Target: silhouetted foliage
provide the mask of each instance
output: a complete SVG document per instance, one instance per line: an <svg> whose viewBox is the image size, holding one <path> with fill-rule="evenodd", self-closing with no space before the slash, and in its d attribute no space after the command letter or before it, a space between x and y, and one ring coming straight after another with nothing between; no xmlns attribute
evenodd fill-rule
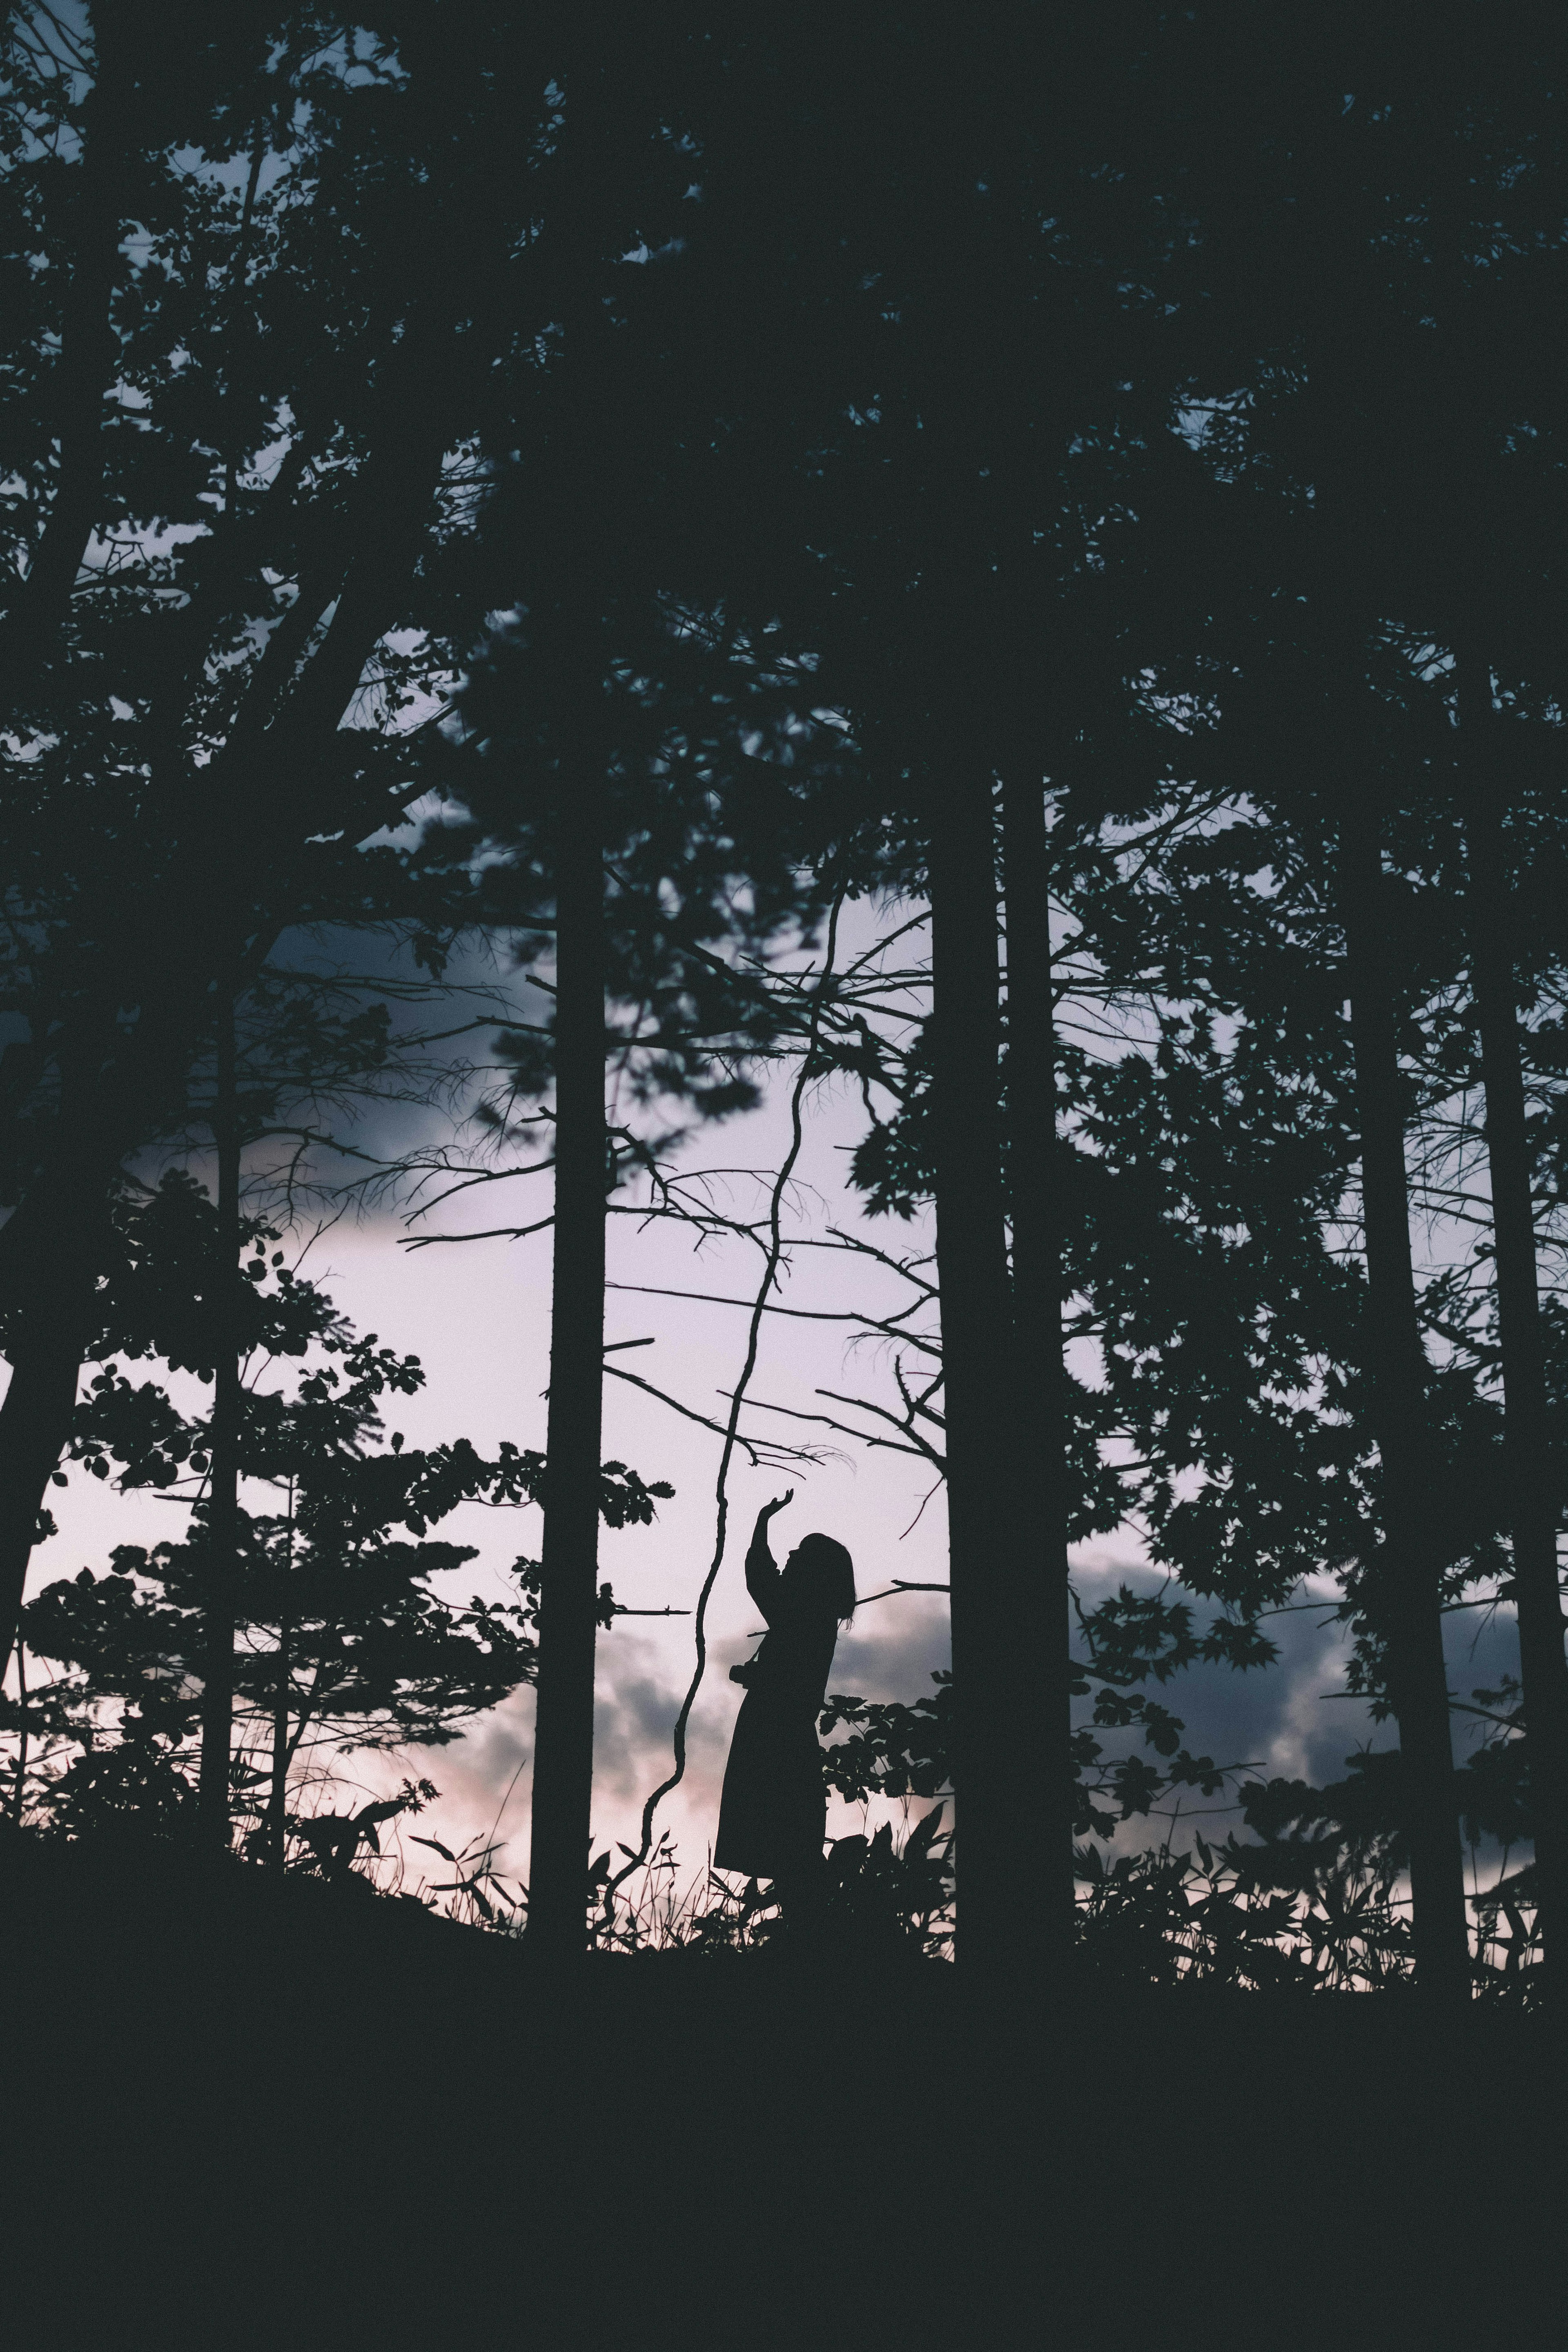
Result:
<svg viewBox="0 0 1568 2352"><path fill-rule="evenodd" d="M979 1951L1074 1934L1105 1977L1310 1990L1463 1978L1462 1840L1504 1872L1469 1895L1484 1987L1535 1999L1535 1956L1568 1933L1568 1691L1556 1548L1568 1480L1568 1319L1562 1291L1568 848L1562 790L1568 37L1552 14L1327 9L1312 28L1223 5L988 10L941 32L906 5L618 19L610 39L510 5L174 5L154 42L125 0L13 12L0 153L7 445L1 479L0 1347L0 1611L7 1641L52 1476L150 1489L191 1512L188 1532L51 1583L22 1612L33 1687L13 1810L74 1843L127 1823L182 1834L204 1650L232 1553L242 1741L234 1800L253 1852L347 1881L429 1785L309 1817L287 1795L309 1746L434 1746L561 1658L570 1804L546 1797L572 1939L592 1768L593 1634L623 1609L596 1575L597 1526L647 1522L664 1488L599 1455L605 1216L675 1213L672 1155L702 1124L753 1107L769 1063L854 1082L868 1117L851 1177L873 1215L936 1224L894 1426L948 1486L958 1662L913 1702L827 1700L824 1781L844 1798L933 1803L900 1847L886 1827L833 1849L830 1910L858 1949L945 1951L956 1791ZM349 1323L289 1258L298 1150L316 1148L318 1102L400 1092L398 992L332 965L345 940L434 982L472 931L531 984L426 1165L510 1182L520 1145L559 1167L549 1448L408 1447L384 1417L425 1368ZM1400 1735L1318 1790L1188 1750L1175 1677L1277 1662L1264 1624L1312 1579L1331 1580L1354 1696ZM931 909L928 1018L809 1014L798 971L829 908L888 890ZM590 1843L586 1920L601 1950L750 1948L780 1939L760 1888L675 1900L668 1846L636 1900ZM165 1167L217 1131L214 1035L237 1005L236 1118L269 1187L237 1276L198 1185ZM462 1505L545 1506L550 1594L525 1559L505 1601L449 1598L476 1549L432 1535ZM1121 1591L1067 1622L1066 1544L1131 1528L1174 1591ZM239 1538L221 1527L213 1426L187 1396L240 1355L278 1369L244 1395ZM1521 1625L1520 1679L1455 1699L1443 1621L1500 1603ZM458 1916L517 1924L494 1845L430 1842ZM1230 1790L1243 1828L1221 1845L1126 1853L1127 1826L1180 1808ZM1051 1819L1037 1869L1017 1826L1031 1801ZM1482 1737L1452 1769L1453 1708ZM1068 1806L1083 1882L1068 1919Z"/></svg>
<svg viewBox="0 0 1568 2352"><path fill-rule="evenodd" d="M244 1728L235 1799L241 1814L261 1814L261 1789L276 1809L288 1774L321 1742L339 1751L440 1745L534 1674L538 1563L516 1563L517 1599L453 1601L431 1585L477 1558L476 1546L436 1539L429 1530L469 1500L511 1508L537 1500L546 1475L543 1456L505 1442L487 1459L467 1439L420 1449L384 1425L387 1405L424 1386L424 1366L353 1328L321 1286L289 1265L277 1230L247 1219L240 1342L247 1363L239 1454L242 1477L278 1497L278 1508L242 1512L236 1680ZM209 1289L216 1277L213 1207L193 1180L175 1174L121 1211L121 1261L102 1293L101 1364L79 1406L68 1457L98 1478L166 1494L193 1513L189 1538L115 1549L109 1571L51 1583L23 1612L22 1634L30 1653L63 1670L28 1699L37 1807L70 1830L97 1811L132 1810L141 1788L158 1822L174 1819L200 1704L207 1423L181 1410L156 1379L134 1383L120 1364L149 1358L211 1380ZM611 1462L604 1466L599 1507L608 1526L647 1524L670 1488ZM270 1367L292 1371L284 1384L261 1384ZM310 1845L315 1833L289 1816L289 1830ZM617 1607L606 1584L600 1601L608 1622Z"/></svg>

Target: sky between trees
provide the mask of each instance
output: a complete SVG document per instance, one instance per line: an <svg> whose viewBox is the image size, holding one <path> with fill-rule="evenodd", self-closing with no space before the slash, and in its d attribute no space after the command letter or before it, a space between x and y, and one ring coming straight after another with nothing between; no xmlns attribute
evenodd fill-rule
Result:
<svg viewBox="0 0 1568 2352"><path fill-rule="evenodd" d="M465 1193L428 1216L412 1216L407 1201L326 1202L304 1216L290 1245L359 1326L422 1358L430 1380L392 1416L416 1445L463 1430L479 1447L541 1442L549 1364L549 1235L411 1247L428 1234L473 1234L500 1220L548 1213L549 1172ZM750 1654L758 1622L742 1576L744 1538L758 1505L793 1482L797 1501L778 1532L786 1544L815 1526L849 1545L862 1595L894 1580L941 1583L947 1578L945 1496L924 1463L824 1429L824 1459L791 1471L736 1464L728 1564L714 1595L709 1673L693 1718L688 1777L658 1814L677 1843L683 1881L702 1871L740 1693L727 1669ZM1246 1675L1200 1661L1167 1692L1198 1753L1317 1785L1338 1778L1352 1749L1384 1739L1364 1700L1343 1688L1348 1637L1332 1615L1338 1590L1325 1575L1297 1594L1298 1611L1268 1622L1281 1654L1273 1666ZM316 1756L313 1804L324 1810L394 1792L404 1777L430 1776L441 1795L385 1835L384 1879L440 1881L445 1871L404 1834L413 1829L457 1847L500 1834L502 1874L525 1869L534 1695L524 1687L442 1750ZM662 1287L744 1297L755 1253L732 1238L696 1239L678 1223L613 1221L610 1277L653 1288L609 1291L607 1340L656 1339L614 1359L697 1411L717 1412L738 1370L745 1316L739 1308L654 1295ZM689 1610L711 1548L717 1440L648 1395L612 1379L607 1384L605 1451L675 1485L652 1527L603 1531L601 1562L620 1600L637 1608ZM595 1801L595 1848L636 1839L644 1798L668 1769L670 1727L691 1666L691 1620L620 1619L598 1648ZM837 1324L769 1316L753 1394L808 1412L856 1415L817 1393L823 1387L896 1409L886 1340ZM834 1227L879 1246L930 1247L929 1215L895 1235L845 1180L866 1122L854 1087L837 1076L812 1092L792 1224L799 1237L824 1240ZM913 1700L950 1662L946 1596L914 1592L876 1601L840 1639L829 1686L873 1699ZM78 1471L51 1504L61 1532L34 1554L28 1595L125 1541L154 1542L183 1508L145 1493L114 1494ZM694 1137L681 1158L687 1172L725 1169L713 1197L744 1213L787 1144L784 1074L756 1111ZM441 1530L480 1554L440 1582L453 1595L508 1596L511 1559L538 1542L538 1510L500 1513L468 1503ZM804 1246L793 1256L778 1304L803 1309L890 1311L909 1295L892 1275ZM1447 1642L1456 1691L1496 1685L1519 1668L1513 1612L1506 1603L1485 1616L1450 1619ZM1075 1585L1087 1610L1126 1583L1150 1592L1163 1587L1134 1524L1072 1549ZM450 1146L450 1120L436 1108L371 1104L342 1129L354 1148L391 1159ZM1110 1849L1130 1853L1194 1824L1212 1838L1239 1824L1233 1786L1208 1798L1192 1790L1121 1825ZM833 1798L829 1835L921 1814L923 1801ZM853 953L910 910L853 909L846 946ZM1482 1885L1496 1874L1500 1849L1483 1838L1473 1858ZM521 996L515 979L480 961L479 982ZM784 1434L784 1419L756 1411L747 1428ZM327 1154L318 1171L343 1177L345 1162ZM1458 1758L1474 1742L1457 1726Z"/></svg>

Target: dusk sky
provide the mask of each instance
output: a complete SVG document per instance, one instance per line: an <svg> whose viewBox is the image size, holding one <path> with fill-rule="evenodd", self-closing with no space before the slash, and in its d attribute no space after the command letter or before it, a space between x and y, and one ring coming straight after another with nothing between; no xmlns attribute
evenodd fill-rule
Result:
<svg viewBox="0 0 1568 2352"><path fill-rule="evenodd" d="M405 1206L344 1215L310 1247L304 1265L360 1327L425 1362L428 1385L386 1416L414 1444L468 1434L482 1452L502 1440L542 1447L549 1346L550 1234L409 1248L412 1239L531 1223L548 1212L547 1176L472 1189L410 1225ZM677 1843L683 1885L703 1867L741 1689L728 1679L761 1626L743 1583L742 1559L758 1505L794 1486L796 1501L774 1528L776 1556L814 1528L849 1545L860 1593L947 1579L944 1499L924 1462L757 1409L742 1424L752 1435L821 1442L829 1458L791 1469L756 1468L736 1454L726 1560L710 1605L709 1672L691 1722L687 1778L658 1815ZM1325 1606L1271 1618L1279 1664L1245 1675L1211 1665L1190 1671L1161 1695L1184 1720L1193 1753L1317 1783L1338 1778L1354 1747L1394 1741L1343 1689L1344 1643ZM601 1562L620 1602L637 1608L692 1608L713 1547L719 1438L614 1376L605 1381L605 1454L676 1486L652 1527L603 1532ZM866 1127L858 1093L837 1081L812 1097L786 1228L797 1240L778 1303L795 1309L889 1315L910 1297L894 1274L822 1246L836 1230L898 1256L930 1248L930 1226L865 1219L847 1181L847 1159ZM409 1829L458 1847L500 1827L501 1874L526 1874L533 1694L524 1689L446 1748L330 1759L342 1779L313 1801L341 1811L411 1776L434 1779L442 1795ZM669 1769L669 1733L691 1665L691 1618L622 1618L599 1643L595 1846L637 1843L642 1801ZM605 1339L654 1341L608 1359L720 1421L744 1350L743 1309L610 1287ZM820 1396L822 1388L896 1406L889 1343L843 1323L769 1315L752 1397L876 1428L879 1424ZM945 1596L913 1592L875 1601L840 1638L828 1689L912 1702L949 1660ZM610 1280L750 1300L761 1264L754 1248L732 1237L697 1241L689 1227L617 1215L610 1223ZM101 1567L113 1542L156 1541L184 1512L144 1493L120 1496L78 1474L53 1503L61 1535L35 1552L29 1592L86 1563ZM756 1112L695 1134L678 1159L685 1175L715 1170L713 1200L731 1215L756 1215L788 1140L787 1095L776 1090ZM540 1514L464 1506L439 1534L479 1546L479 1558L451 1580L458 1596L507 1594L510 1561L539 1550ZM1452 1686L1461 1698L1517 1667L1512 1617L1475 1612L1447 1621ZM1123 1578L1146 1590L1158 1581L1131 1527L1074 1555L1079 1597L1089 1607ZM450 1131L441 1115L377 1111L361 1139L437 1144ZM1189 1794L1182 1812L1212 1838L1240 1823L1230 1790L1222 1798ZM829 1836L873 1826L901 1806L850 1807L831 1800ZM447 1875L426 1850L405 1845L408 1885ZM847 952L870 943L878 919L866 908L849 910ZM1160 1817L1126 1823L1116 1843L1135 1851L1166 1826ZM1479 1726L1455 1716L1456 1758L1462 1761Z"/></svg>

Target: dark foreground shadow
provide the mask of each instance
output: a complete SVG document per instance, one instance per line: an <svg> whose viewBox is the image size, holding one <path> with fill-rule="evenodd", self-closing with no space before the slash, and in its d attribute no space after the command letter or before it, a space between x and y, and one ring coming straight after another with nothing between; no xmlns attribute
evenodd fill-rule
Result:
<svg viewBox="0 0 1568 2352"><path fill-rule="evenodd" d="M754 1956L600 1960L550 1976L516 1946L395 1903L241 1867L205 1870L170 1853L27 1850L1 1855L11 2313L30 2343L384 2344L1151 2344L1253 2342L1261 2311L1336 2343L1415 2340L1383 2329L1393 2273L1409 2325L1420 2296L1440 2292L1448 2326L1497 2293L1487 2248L1507 2245L1510 2333L1530 2309L1531 2243L1552 2244L1562 2083L1550 2035L1529 2020L1495 2014L1436 2025L1413 2004L1354 1997L1276 2006L1257 1996L1079 1991L1068 2015L1013 2032L966 1989L962 1967L793 1966Z"/></svg>

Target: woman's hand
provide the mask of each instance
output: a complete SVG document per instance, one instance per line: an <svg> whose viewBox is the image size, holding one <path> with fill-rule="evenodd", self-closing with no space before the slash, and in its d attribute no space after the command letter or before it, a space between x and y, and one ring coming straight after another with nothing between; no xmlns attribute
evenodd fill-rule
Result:
<svg viewBox="0 0 1568 2352"><path fill-rule="evenodd" d="M775 1514L788 1506L794 1500L794 1488L785 1491L783 1496L769 1502L763 1507L758 1515L759 1523L769 1519Z"/></svg>

